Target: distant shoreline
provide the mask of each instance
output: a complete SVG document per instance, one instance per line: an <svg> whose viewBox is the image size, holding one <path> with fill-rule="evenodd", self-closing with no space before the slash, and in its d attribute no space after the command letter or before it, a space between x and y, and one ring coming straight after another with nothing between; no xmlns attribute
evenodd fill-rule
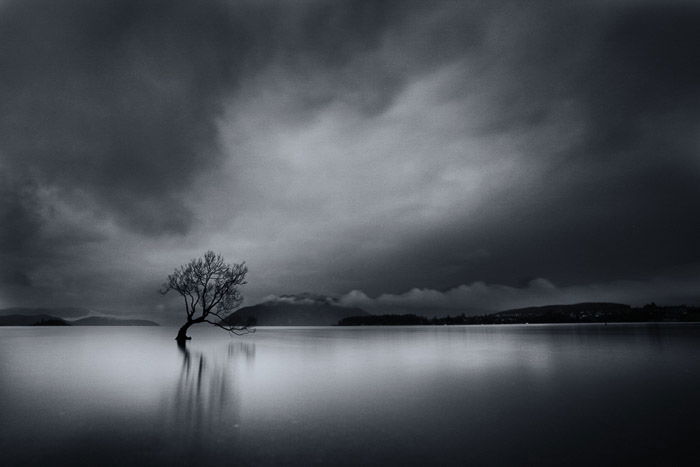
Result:
<svg viewBox="0 0 700 467"><path fill-rule="evenodd" d="M8 315L0 316L0 326L36 326L49 327L53 326L66 327L99 326L159 326L159 324L150 320L136 319L124 319L105 317L92 316L74 320L67 320L59 317L43 314L35 315L14 314Z"/></svg>
<svg viewBox="0 0 700 467"><path fill-rule="evenodd" d="M425 326L470 325L533 324L622 323L700 323L700 307L683 305L675 306L659 306L654 303L639 307L616 303L591 302L566 305L551 305L507 310L489 314L475 315L460 314L452 316L428 317L410 313L396 314L370 314L358 308L347 308L335 305L274 305L248 307L232 315L233 320L245 317L255 323L255 327L322 326ZM159 326L157 322L141 319L123 319L101 316L89 316L78 319L65 319L49 313L0 315L0 326Z"/></svg>
<svg viewBox="0 0 700 467"><path fill-rule="evenodd" d="M337 326L394 326L427 325L489 325L512 324L566 324L589 323L695 323L700 322L700 307L683 306L658 306L654 303L637 308L622 304L606 303L582 303L571 305L553 305L509 310L491 314L472 316L461 315L429 318L412 314L392 314L353 316L340 320Z"/></svg>

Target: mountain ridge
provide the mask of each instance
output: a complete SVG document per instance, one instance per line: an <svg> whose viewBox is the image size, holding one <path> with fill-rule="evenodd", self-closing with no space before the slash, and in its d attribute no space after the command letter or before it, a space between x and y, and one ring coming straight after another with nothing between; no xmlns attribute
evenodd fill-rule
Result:
<svg viewBox="0 0 700 467"><path fill-rule="evenodd" d="M677 322L700 322L700 307L682 305L676 306L657 306L654 302L641 307L634 307L625 304L605 302L584 302L575 304L561 305L550 305L512 309L484 315L462 315L428 318L412 314L394 315L390 314L349 317L342 320L337 324L344 326L377 325L464 325L487 324L541 324L588 323Z"/></svg>
<svg viewBox="0 0 700 467"><path fill-rule="evenodd" d="M40 313L42 314L0 314L0 326L159 326L159 324L153 321L142 319L125 319L101 316L91 316L74 320L68 320L52 314Z"/></svg>
<svg viewBox="0 0 700 467"><path fill-rule="evenodd" d="M328 326L335 325L341 320L350 316L361 316L370 315L366 311L355 307L346 307L339 304L336 298L323 295L307 293L273 296L264 302L241 308L225 319L223 323L230 325L281 326Z"/></svg>

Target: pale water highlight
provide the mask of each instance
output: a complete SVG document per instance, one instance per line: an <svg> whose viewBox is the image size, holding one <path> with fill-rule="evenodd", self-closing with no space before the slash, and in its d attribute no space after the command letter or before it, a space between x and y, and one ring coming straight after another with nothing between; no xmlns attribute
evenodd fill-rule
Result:
<svg viewBox="0 0 700 467"><path fill-rule="evenodd" d="M260 328L255 334L231 338L216 329L192 329L193 339L184 350L176 345L172 328L0 328L0 444L4 465L374 465L615 465L626 464L691 465L698 463L700 371L700 325L645 324L641 325L576 325L354 328Z"/></svg>

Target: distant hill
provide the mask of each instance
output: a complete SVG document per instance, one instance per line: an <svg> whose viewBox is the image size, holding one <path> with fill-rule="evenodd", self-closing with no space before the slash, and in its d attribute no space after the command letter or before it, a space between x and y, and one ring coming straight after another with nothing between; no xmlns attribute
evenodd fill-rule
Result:
<svg viewBox="0 0 700 467"><path fill-rule="evenodd" d="M613 318L622 318L630 315L633 308L629 305L616 303L598 302L588 302L584 303L563 305L551 305L535 307L530 307L507 310L488 315L506 322L512 320L519 322L525 320L529 322L545 322L549 323L562 322L601 321L609 321Z"/></svg>
<svg viewBox="0 0 700 467"><path fill-rule="evenodd" d="M352 316L364 316L370 314L359 308L352 308L340 306L334 298L321 295L304 293L296 295L285 295L274 297L260 304L239 309L224 322L230 325L241 325L249 323L253 323L258 326L325 326L336 325L340 320Z"/></svg>
<svg viewBox="0 0 700 467"><path fill-rule="evenodd" d="M158 323L149 320L133 319L124 319L93 316L91 317L84 318L69 322L70 325L75 326L159 326Z"/></svg>
<svg viewBox="0 0 700 467"><path fill-rule="evenodd" d="M0 316L15 315L49 315L53 317L73 319L88 316L91 310L85 308L71 307L43 308L11 307L13 308L8 308L0 309Z"/></svg>
<svg viewBox="0 0 700 467"><path fill-rule="evenodd" d="M625 304L592 302L567 305L554 305L513 309L485 315L469 316L464 315L439 317L429 319L412 315L387 315L353 316L341 320L338 324L342 326L375 325L461 325L484 324L564 323L629 322L700 322L700 307L684 306L658 306L653 303L637 308Z"/></svg>
<svg viewBox="0 0 700 467"><path fill-rule="evenodd" d="M68 323L62 319L55 316L44 314L28 315L17 314L13 315L0 315L0 326L45 326L68 325Z"/></svg>
<svg viewBox="0 0 700 467"><path fill-rule="evenodd" d="M123 319L107 317L101 317L93 316L71 321L65 320L56 316L45 314L26 315L24 314L17 314L13 315L0 315L0 326L159 326L154 321L134 319Z"/></svg>

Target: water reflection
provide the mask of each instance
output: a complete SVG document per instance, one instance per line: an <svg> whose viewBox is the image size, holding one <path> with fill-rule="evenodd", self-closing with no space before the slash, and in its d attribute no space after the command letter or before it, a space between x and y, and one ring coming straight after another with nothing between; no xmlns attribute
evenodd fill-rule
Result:
<svg viewBox="0 0 700 467"><path fill-rule="evenodd" d="M171 328L102 328L0 329L0 428L7 428L0 439L4 465L292 465L625 465L653 461L659 465L698 465L694 442L700 435L700 406L695 402L700 391L700 326L678 325L613 325L372 328L263 329L254 335L232 340L216 332L203 332L184 348L174 345Z"/></svg>
<svg viewBox="0 0 700 467"><path fill-rule="evenodd" d="M168 429L186 456L192 455L200 459L204 446L225 436L227 443L236 441L236 432L240 427L241 391L237 371L240 363L253 364L255 357L255 344L251 342L232 342L225 346L206 348L189 347L186 343L177 346L182 359L179 376L176 382L174 392L165 411Z"/></svg>

